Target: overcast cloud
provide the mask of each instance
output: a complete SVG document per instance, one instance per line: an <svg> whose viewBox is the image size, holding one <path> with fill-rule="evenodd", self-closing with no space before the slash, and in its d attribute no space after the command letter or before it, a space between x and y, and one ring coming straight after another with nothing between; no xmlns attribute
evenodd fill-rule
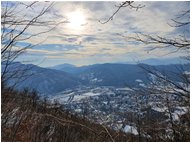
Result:
<svg viewBox="0 0 190 142"><path fill-rule="evenodd" d="M184 52L181 52L165 55L175 49L154 50L148 53L148 48L146 45L135 42L128 42L122 35L128 36L135 33L142 33L166 36L174 36L184 31L181 29L177 29L168 25L171 23L171 19L175 18L178 14L190 6L189 2L137 2L135 3L145 5L145 7L137 11L127 8L121 9L115 16L113 20L105 24L101 24L99 20L103 22L109 18L117 8L114 6L120 3L118 2L90 2L56 2L53 7L42 19L49 19L57 21L66 21L47 34L41 35L25 42L21 42L16 46L21 46L27 44L35 44L44 40L44 42L30 50L18 60L30 60L35 63L42 61L40 65L43 66L50 66L63 63L69 63L77 65L81 65L110 62L127 62L133 60L141 60L151 58L168 58L181 56ZM79 29L72 29L69 15L74 11L80 11L83 15L86 22L81 24ZM43 5L47 5L47 2L38 4L35 7L35 12L28 10L29 15L31 15L38 12ZM31 28L25 33L31 34L43 30L43 27L37 27ZM14 2L12 3L9 2L10 6L14 6ZM2 9L4 5L2 2Z"/></svg>

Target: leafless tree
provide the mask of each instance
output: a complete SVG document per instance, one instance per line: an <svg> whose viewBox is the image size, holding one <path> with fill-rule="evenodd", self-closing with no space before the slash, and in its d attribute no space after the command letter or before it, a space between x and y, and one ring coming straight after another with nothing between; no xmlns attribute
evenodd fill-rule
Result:
<svg viewBox="0 0 190 142"><path fill-rule="evenodd" d="M165 114L169 117L168 120L169 123L156 123L160 130L158 132L150 123L146 126L147 128L144 127L143 131L149 130L154 133L149 133L151 137L155 140L168 141L187 141L190 139L188 134L190 131L189 121L187 122L183 123L184 120L182 115L179 115L179 121L174 120L173 116L173 112L177 107L181 106L185 106L187 110L184 115L188 120L190 116L189 110L190 106L190 93L189 89L190 81L189 72L185 70L183 65L178 73L170 72L170 75L164 73L164 72L160 71L153 67L141 65L140 66L144 70L150 75L154 77L154 79L150 81L149 85L139 89L133 91L137 93L143 94L148 94L153 97L157 96L160 97L160 102L166 107ZM190 55L189 57L190 49L190 10L188 9L179 14L175 19L170 20L173 21L169 25L175 28L183 28L183 33L177 33L174 35L168 36L154 35L143 33L134 33L134 36L122 36L129 41L133 41L142 43L150 47L150 51L155 49L164 48L170 48L175 49L174 53L182 50L186 51L187 54L182 57L189 61L190 61ZM119 8L105 23L109 22L116 14L122 7L122 2ZM176 81L171 78L171 74L172 75L180 79L180 81ZM167 129L171 130L171 135L170 132L167 132L167 135L165 134ZM185 67L189 66L189 64L186 64ZM163 133L161 130L164 130ZM124 2L127 3L131 2Z"/></svg>
<svg viewBox="0 0 190 142"><path fill-rule="evenodd" d="M4 86L2 90L3 97L2 102L2 126L3 132L2 137L3 141L32 141L62 141L66 142L83 141L113 141L127 141L125 135L116 133L104 126L93 124L86 120L78 118L70 114L66 114L63 110L57 107L57 104L54 105L50 104L45 100L44 101L39 99L35 92L30 92L26 90L19 92L15 91L11 88ZM3 4L1 18L1 30L2 28L1 37L1 56L3 68L1 76L3 82L13 78L25 77L29 75L25 73L31 69L23 69L15 65L14 61L23 53L29 49L41 43L37 43L25 45L21 47L17 44L20 42L26 42L31 39L40 35L48 32L54 29L59 23L55 23L55 21L50 21L46 19L44 22L43 16L49 12L53 5L53 3L43 6L41 10L36 15L32 16L36 6L40 3L38 2L33 2L25 3L17 2L11 3L11 7L9 2L4 2ZM28 33L29 29L35 27L46 27L45 30L35 33ZM26 12L21 16L18 14L25 12L30 11L29 16ZM22 6L22 9L18 8ZM114 137L112 136L114 133Z"/></svg>
<svg viewBox="0 0 190 142"><path fill-rule="evenodd" d="M186 9L188 10L185 10L181 13L174 19L170 19L173 21L169 25L176 28L182 27L186 27L184 28L184 32L176 37L165 37L157 35L155 36L144 33L139 33L134 36L131 37L127 36L124 38L131 39L141 42L148 45L149 44L153 45L153 47L166 47L170 46L175 47L179 49L189 49L190 47L190 41L189 37L190 29L190 17L189 19L190 13L190 9ZM124 1L126 2L122 2L117 6L116 4L117 10L104 22L100 22L103 24L105 24L111 20L113 20L114 16L120 11L120 9L128 7L126 8L128 8L137 10L142 8L146 6L145 5L137 4L136 5L134 1Z"/></svg>
<svg viewBox="0 0 190 142"><path fill-rule="evenodd" d="M1 66L2 64L1 78L3 82L11 78L20 78L24 76L24 78L29 75L27 71L25 70L31 70L26 68L22 70L21 70L18 66L16 70L16 66L11 67L11 65L16 64L12 62L16 59L22 54L28 50L26 49L30 49L42 43L43 41L36 43L29 44L28 41L33 38L34 38L51 31L51 30L55 29L57 25L62 23L64 21L55 22L55 20L49 20L49 18L45 18L45 17L52 8L54 3L46 2L43 3L39 2L25 2L27 3L19 2L2 2L1 13ZM40 30L38 31L31 32L31 29L37 29L35 28L40 28Z"/></svg>

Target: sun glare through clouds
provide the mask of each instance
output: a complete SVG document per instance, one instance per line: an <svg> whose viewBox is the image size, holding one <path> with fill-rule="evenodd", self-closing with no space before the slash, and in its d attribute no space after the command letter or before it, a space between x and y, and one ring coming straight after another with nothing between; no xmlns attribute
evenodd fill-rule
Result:
<svg viewBox="0 0 190 142"><path fill-rule="evenodd" d="M69 22L67 26L69 28L72 30L76 30L79 31L84 29L84 25L86 24L86 19L85 15L82 11L76 10L76 11L69 13L68 14L68 20Z"/></svg>

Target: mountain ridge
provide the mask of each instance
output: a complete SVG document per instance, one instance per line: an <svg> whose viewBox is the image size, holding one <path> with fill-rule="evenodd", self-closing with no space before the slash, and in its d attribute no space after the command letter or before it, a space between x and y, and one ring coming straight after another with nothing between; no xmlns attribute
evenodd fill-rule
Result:
<svg viewBox="0 0 190 142"><path fill-rule="evenodd" d="M187 65L178 65L180 64L172 65L174 64L168 65L162 65L154 66L143 64L137 64L139 65L131 64L106 63L104 64L97 64L86 66L78 67L74 67L71 65L67 66L67 68L60 68L60 70L56 69L43 68L32 64L27 65L23 64L18 64L22 67L19 68L30 67L32 68L28 71L36 75L29 78L22 82L17 87L18 89L29 88L37 90L40 94L52 94L63 91L62 90L75 88L79 86L106 86L123 87L128 86L133 87L139 85L139 79L143 85L147 85L150 81L150 75L141 67L145 67L149 69L156 69L161 72L164 72L167 76L176 81L180 81L180 78L176 76L176 73L180 72L180 69L184 68L184 71L190 71ZM10 68L12 71L11 67Z"/></svg>

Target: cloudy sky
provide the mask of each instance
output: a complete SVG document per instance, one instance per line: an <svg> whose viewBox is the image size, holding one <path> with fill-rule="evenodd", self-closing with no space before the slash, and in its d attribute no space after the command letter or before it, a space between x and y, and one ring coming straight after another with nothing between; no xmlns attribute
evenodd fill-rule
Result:
<svg viewBox="0 0 190 142"><path fill-rule="evenodd" d="M135 61L135 62L146 59L153 58L158 58L158 59L179 57L184 55L184 51L171 53L175 48L168 48L151 50L152 47L136 42L129 41L124 37L130 36L136 33L142 33L154 35L161 35L165 37L173 37L184 31L181 29L169 26L174 18L190 6L189 2L134 2L135 5L141 4L146 6L137 11L129 8L122 8L114 17L114 19L105 24L100 23L107 20L117 9L118 2L92 2L55 2L51 10L44 14L41 20L51 20L57 22L63 22L48 33L40 35L25 41L21 41L17 43L17 47L23 47L29 44L32 45L38 44L19 57L19 61L30 61L30 62L44 67L67 63L73 64L78 66L99 63L128 62ZM17 8L21 12L15 15L22 17L23 14L27 13L27 19L38 13L45 6L49 5L49 2L39 2L27 8L23 5ZM48 27L36 27L36 26L28 29L23 36L31 35L45 30ZM9 2L10 7L15 7L15 2ZM5 7L5 1L1 7Z"/></svg>

